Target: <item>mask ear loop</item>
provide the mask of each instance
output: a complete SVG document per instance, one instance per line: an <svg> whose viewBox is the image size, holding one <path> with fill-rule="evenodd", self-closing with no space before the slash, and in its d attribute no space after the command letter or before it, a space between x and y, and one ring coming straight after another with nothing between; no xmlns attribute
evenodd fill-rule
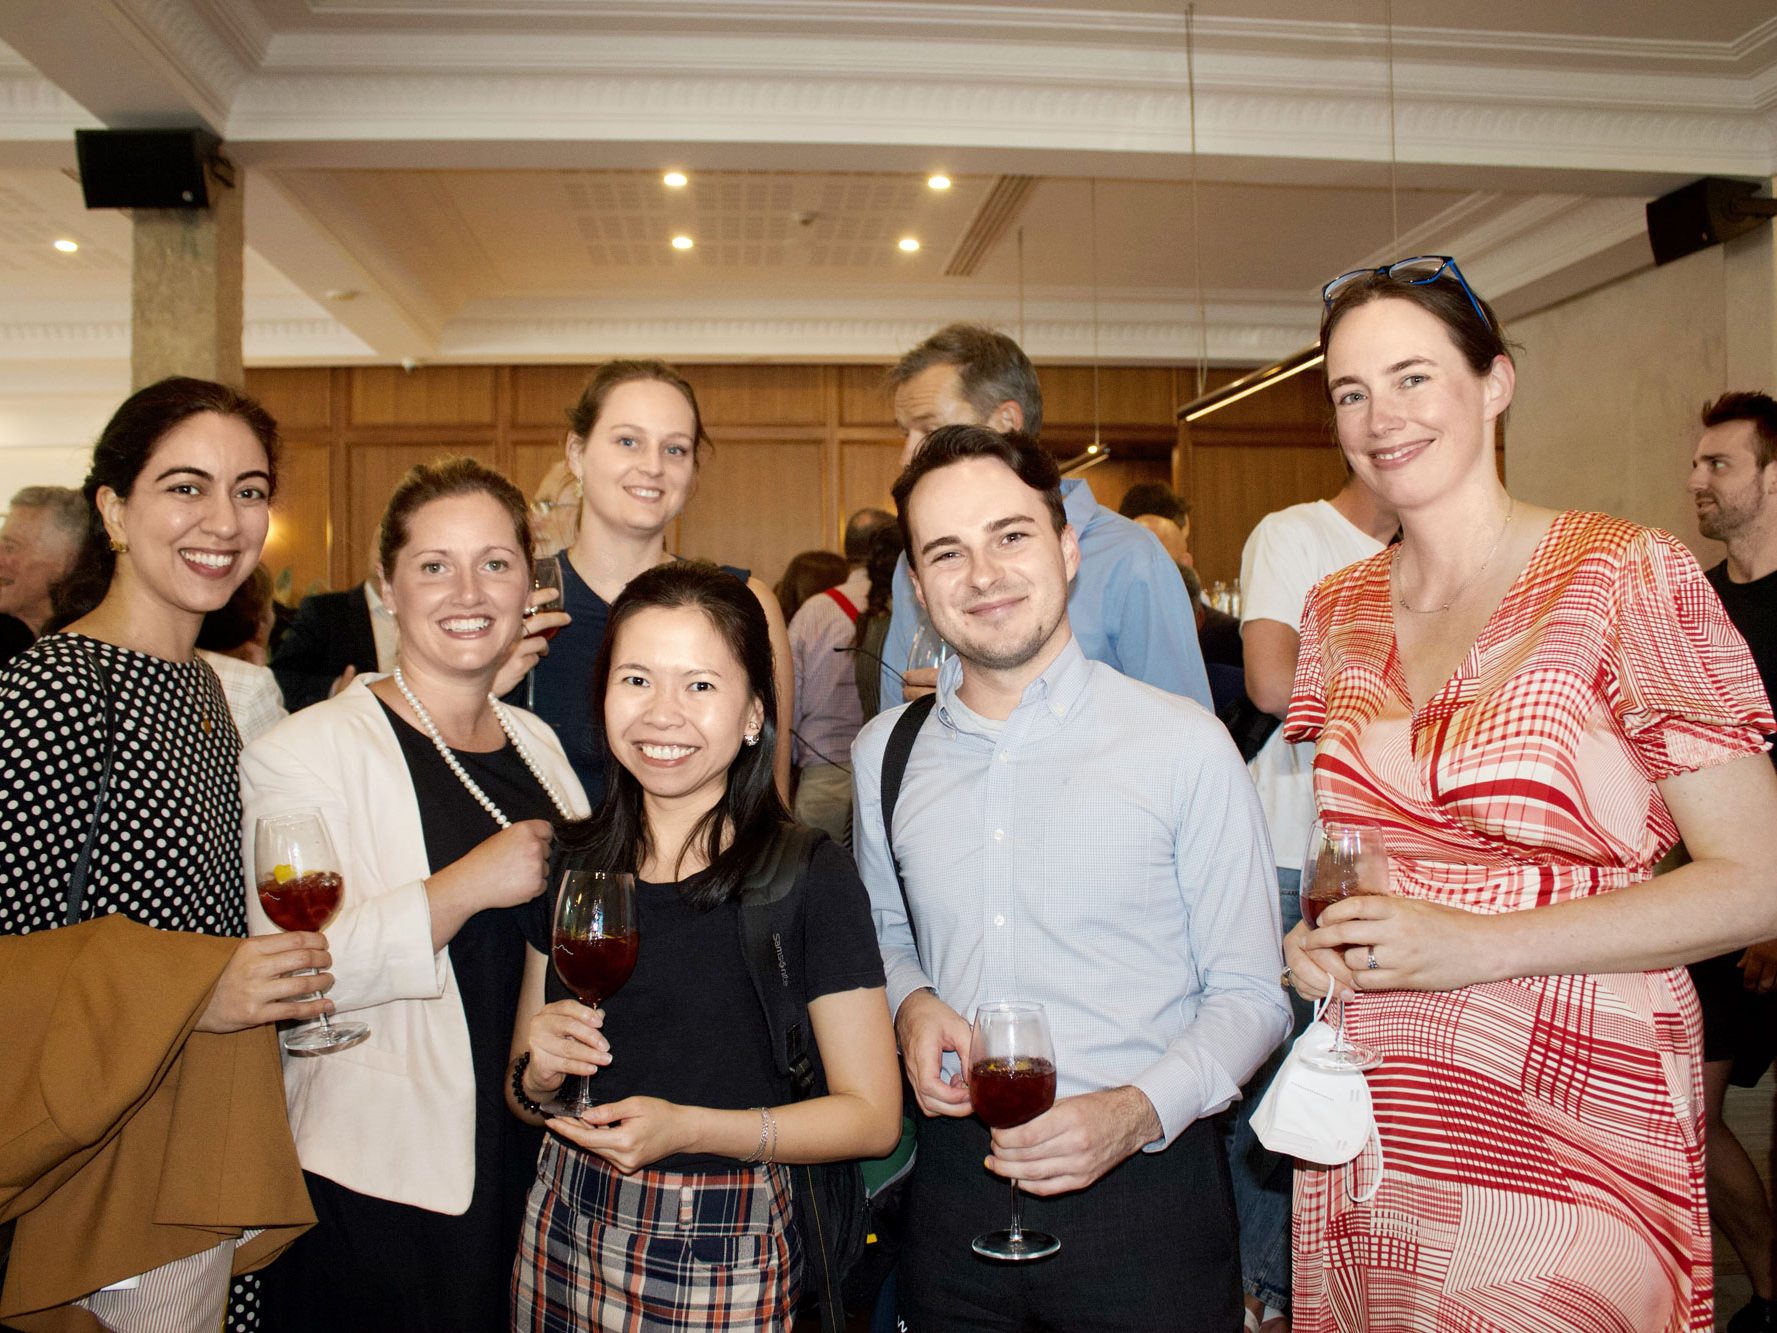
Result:
<svg viewBox="0 0 1777 1333"><path fill-rule="evenodd" d="M1375 1144L1376 1164L1374 1177L1368 1187L1360 1192L1354 1192L1352 1187L1357 1175L1357 1168L1355 1163L1345 1191L1352 1202L1360 1204L1369 1204L1375 1197L1382 1181L1385 1160L1379 1130L1374 1121L1373 1108L1371 1115L1371 1130L1366 1146L1371 1142ZM1358 1161L1363 1160L1361 1152Z"/></svg>
<svg viewBox="0 0 1777 1333"><path fill-rule="evenodd" d="M1312 1001L1312 1021L1317 1022L1321 1021L1333 998L1330 989L1328 993Z"/></svg>

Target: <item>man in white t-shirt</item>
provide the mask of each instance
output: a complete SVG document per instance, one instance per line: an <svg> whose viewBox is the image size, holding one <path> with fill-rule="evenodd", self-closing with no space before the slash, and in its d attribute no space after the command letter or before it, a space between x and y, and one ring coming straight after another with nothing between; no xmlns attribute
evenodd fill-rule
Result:
<svg viewBox="0 0 1777 1333"><path fill-rule="evenodd" d="M1382 550L1399 526L1395 515L1356 476L1350 476L1334 499L1295 505L1263 517L1248 538L1241 558L1242 634L1246 693L1258 708L1281 719L1287 711L1295 675L1302 608L1309 592L1324 577ZM1290 1284L1290 1162L1267 1152L1251 1134L1246 1121L1268 1085L1286 1045L1245 1086L1230 1154L1248 1308L1261 1317L1264 1333L1287 1328L1279 1313L1288 1307ZM1312 778L1313 744L1287 744L1280 729L1273 732L1249 766L1264 809L1277 866L1284 932L1301 919L1297 898L1304 850L1315 812Z"/></svg>

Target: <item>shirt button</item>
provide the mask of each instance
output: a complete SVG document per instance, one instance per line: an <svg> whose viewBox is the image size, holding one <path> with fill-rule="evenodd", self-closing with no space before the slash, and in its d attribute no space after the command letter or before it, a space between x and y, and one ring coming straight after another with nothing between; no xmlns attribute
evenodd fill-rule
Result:
<svg viewBox="0 0 1777 1333"><path fill-rule="evenodd" d="M1003 914L995 916L994 923L997 927L1003 927L1005 920Z"/></svg>
<svg viewBox="0 0 1777 1333"><path fill-rule="evenodd" d="M1004 835L1003 830L997 829L993 832L993 837L996 842L1003 841Z"/></svg>

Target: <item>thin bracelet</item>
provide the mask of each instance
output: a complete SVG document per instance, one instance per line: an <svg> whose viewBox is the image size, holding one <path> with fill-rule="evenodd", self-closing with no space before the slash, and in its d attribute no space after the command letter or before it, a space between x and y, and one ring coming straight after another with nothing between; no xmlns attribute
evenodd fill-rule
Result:
<svg viewBox="0 0 1777 1333"><path fill-rule="evenodd" d="M770 1146L764 1158L766 1164L775 1163L777 1157L778 1139L778 1129L774 1114L769 1108L765 1108L764 1113L769 1123L770 1131Z"/></svg>
<svg viewBox="0 0 1777 1333"><path fill-rule="evenodd" d="M754 1108L761 1116L761 1130L758 1145L752 1153L742 1160L744 1164L757 1164L763 1161L767 1150L770 1128L770 1117L767 1108L762 1106Z"/></svg>

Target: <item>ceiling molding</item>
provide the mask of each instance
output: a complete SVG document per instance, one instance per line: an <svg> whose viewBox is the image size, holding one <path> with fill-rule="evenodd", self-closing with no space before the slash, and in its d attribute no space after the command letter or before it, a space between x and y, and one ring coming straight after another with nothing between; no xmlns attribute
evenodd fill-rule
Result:
<svg viewBox="0 0 1777 1333"><path fill-rule="evenodd" d="M231 105L252 71L247 62L219 32L209 16L188 0L104 0L103 8L110 19L142 50L159 63L169 81L183 88L194 109L214 128L220 130L227 122Z"/></svg>

